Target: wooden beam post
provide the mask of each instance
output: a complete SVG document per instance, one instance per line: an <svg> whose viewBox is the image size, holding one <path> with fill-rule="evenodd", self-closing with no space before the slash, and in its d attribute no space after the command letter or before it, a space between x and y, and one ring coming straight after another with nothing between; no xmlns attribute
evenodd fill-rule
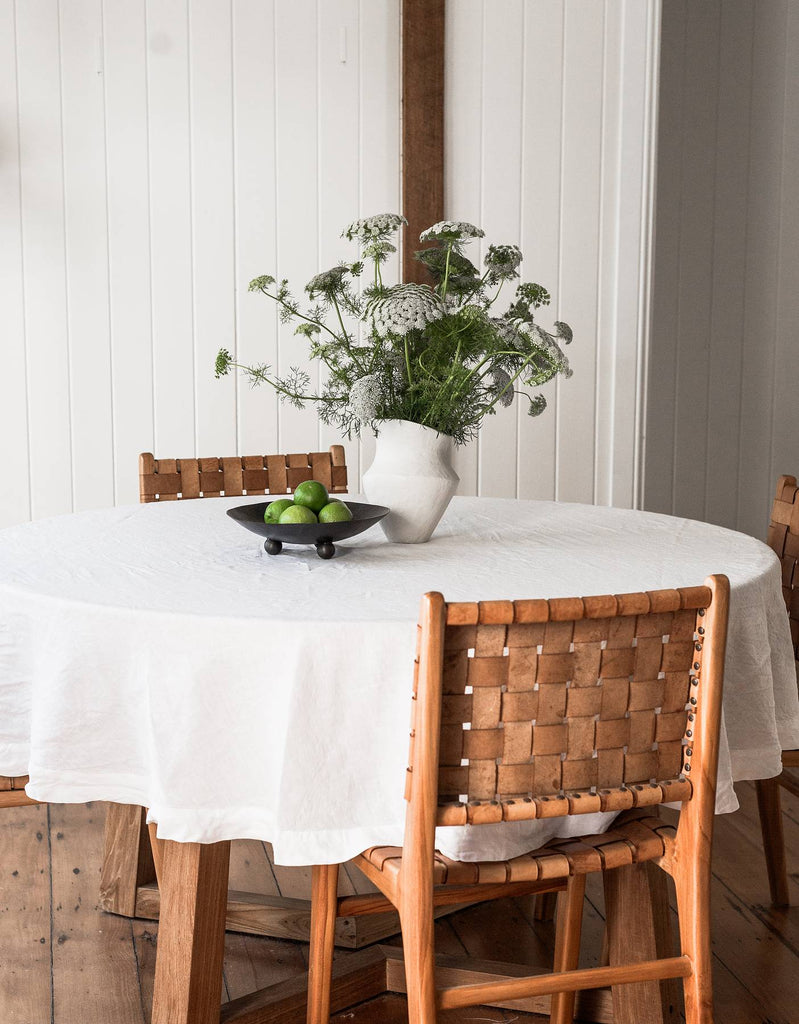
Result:
<svg viewBox="0 0 799 1024"><path fill-rule="evenodd" d="M419 246L419 233L444 217L444 68L445 0L402 0L402 198L403 212L408 222L403 234L403 280L421 282L429 281L426 269L412 258Z"/></svg>

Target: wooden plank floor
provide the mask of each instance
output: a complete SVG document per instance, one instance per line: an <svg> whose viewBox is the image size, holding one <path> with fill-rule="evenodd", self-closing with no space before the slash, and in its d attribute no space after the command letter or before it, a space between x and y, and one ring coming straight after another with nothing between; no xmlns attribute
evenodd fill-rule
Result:
<svg viewBox="0 0 799 1024"><path fill-rule="evenodd" d="M105 915L96 910L104 804L11 808L0 813L0 1023L13 1024L149 1024L158 925ZM718 818L713 884L716 1024L795 1024L799 1019L799 801L784 793L786 837L793 874L790 881L795 908L777 912L770 908L756 814L753 785L739 786L742 810ZM550 963L554 938L551 924L534 922L532 897L471 907L437 923L438 952L517 962ZM233 998L306 970L304 944L231 934L227 939L223 998ZM262 843L236 843L231 885L241 889L300 897L307 885L302 869L271 868ZM407 1017L404 998L388 995L339 1016L339 1024L398 1024ZM596 965L603 929L601 886L591 879L586 907L582 966ZM544 1020L516 1013L481 1008L443 1014L447 1024L481 1021Z"/></svg>

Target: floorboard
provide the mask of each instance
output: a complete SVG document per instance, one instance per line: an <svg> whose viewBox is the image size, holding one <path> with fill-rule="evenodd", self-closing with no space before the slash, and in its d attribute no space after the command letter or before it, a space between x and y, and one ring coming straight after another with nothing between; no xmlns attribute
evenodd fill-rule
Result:
<svg viewBox="0 0 799 1024"><path fill-rule="evenodd" d="M94 805L6 808L0 817L0 1024L149 1024L158 924L107 916L96 910L104 806ZM789 885L795 906L782 911L770 908L753 785L739 785L740 811L717 818L712 890L716 1009L716 1024L794 1024L799 1018L799 800L784 793L785 831L791 870ZM470 907L436 923L438 952L520 962L549 962L554 940L552 923L534 920L532 898L526 897ZM302 943L230 933L226 943L224 998L234 998L306 970L308 952ZM266 844L250 841L234 844L231 872L233 888L285 896L302 895L308 882L302 869L271 868ZM601 956L604 906L600 879L588 880L581 966L596 966ZM336 1024L399 1024L407 1019L405 998L388 995L334 1017ZM522 1017L531 1024L544 1019L497 1009L480 1008L443 1013L440 1024L508 1024ZM341 873L340 892L369 892L370 886L353 867ZM337 951L337 958L352 955L349 951Z"/></svg>

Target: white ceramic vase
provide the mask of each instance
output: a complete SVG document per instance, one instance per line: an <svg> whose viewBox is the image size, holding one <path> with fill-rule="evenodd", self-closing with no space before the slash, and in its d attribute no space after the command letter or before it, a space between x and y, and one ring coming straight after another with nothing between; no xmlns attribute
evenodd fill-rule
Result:
<svg viewBox="0 0 799 1024"><path fill-rule="evenodd" d="M416 423L403 420L387 420L379 422L375 459L363 478L365 492L370 502L387 506L392 511L380 524L389 541L403 543L424 543L430 539L459 484L459 477L452 467L453 438Z"/></svg>

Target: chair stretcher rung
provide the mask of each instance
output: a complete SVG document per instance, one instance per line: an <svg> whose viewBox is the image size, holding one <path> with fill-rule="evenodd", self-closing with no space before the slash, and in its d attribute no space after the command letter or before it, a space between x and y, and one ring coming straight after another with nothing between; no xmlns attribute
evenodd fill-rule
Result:
<svg viewBox="0 0 799 1024"><path fill-rule="evenodd" d="M583 969L540 976L485 983L442 989L437 993L437 1004L440 1009L451 1009L482 1004L486 1002L552 994L559 992L599 988L617 984L686 977L692 973L692 965L689 957L682 956L619 966Z"/></svg>

